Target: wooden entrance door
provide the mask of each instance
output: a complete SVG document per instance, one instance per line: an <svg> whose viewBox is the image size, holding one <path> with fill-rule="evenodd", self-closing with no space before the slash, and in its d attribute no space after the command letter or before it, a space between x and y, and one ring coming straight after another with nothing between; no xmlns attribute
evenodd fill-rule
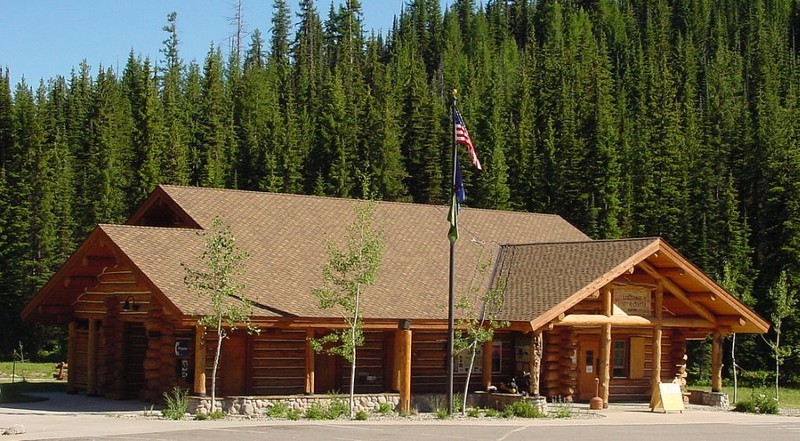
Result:
<svg viewBox="0 0 800 441"><path fill-rule="evenodd" d="M577 378L578 401L587 401L594 397L596 393L597 384L594 379L599 378L600 339L598 335L581 335L578 337Z"/></svg>
<svg viewBox="0 0 800 441"><path fill-rule="evenodd" d="M247 335L242 331L234 333L223 341L218 373L219 391L221 396L231 396L244 395L246 392L247 365L246 361L247 349Z"/></svg>

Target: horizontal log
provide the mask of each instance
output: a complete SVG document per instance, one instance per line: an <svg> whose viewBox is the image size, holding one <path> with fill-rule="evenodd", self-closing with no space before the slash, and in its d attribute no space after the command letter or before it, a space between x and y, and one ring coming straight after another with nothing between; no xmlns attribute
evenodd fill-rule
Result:
<svg viewBox="0 0 800 441"><path fill-rule="evenodd" d="M253 369L266 368L305 368L305 358L276 358L264 359L256 358L252 360L252 365Z"/></svg>
<svg viewBox="0 0 800 441"><path fill-rule="evenodd" d="M660 320L637 316L614 316L573 314L566 316L563 320L553 323L557 326L601 326L607 324L614 326L635 327L653 327L659 324L663 326L670 327L707 328L711 329L715 326L710 322L704 319L696 318L690 318L670 317Z"/></svg>
<svg viewBox="0 0 800 441"><path fill-rule="evenodd" d="M101 284L135 284L137 280L134 274L130 271L121 271L117 272L109 272L98 275L97 279L98 279Z"/></svg>

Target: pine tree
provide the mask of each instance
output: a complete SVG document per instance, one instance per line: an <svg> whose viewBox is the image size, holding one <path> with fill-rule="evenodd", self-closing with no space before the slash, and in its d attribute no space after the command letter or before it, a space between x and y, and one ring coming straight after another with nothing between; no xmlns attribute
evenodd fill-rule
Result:
<svg viewBox="0 0 800 441"><path fill-rule="evenodd" d="M187 185L190 181L190 163L187 131L184 123L185 117L181 102L184 97L182 89L182 78L183 66L178 52L179 41L177 31L177 13L173 12L167 15L168 23L162 30L168 34L168 38L163 41L164 47L161 51L165 57L165 66L161 78L161 106L163 110L163 122L165 134L163 159L164 183Z"/></svg>

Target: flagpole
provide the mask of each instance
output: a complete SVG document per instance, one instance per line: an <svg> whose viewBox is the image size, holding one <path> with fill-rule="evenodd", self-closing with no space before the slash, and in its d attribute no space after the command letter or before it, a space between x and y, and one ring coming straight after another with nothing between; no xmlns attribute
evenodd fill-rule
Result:
<svg viewBox="0 0 800 441"><path fill-rule="evenodd" d="M449 259L449 286L448 309L448 333L447 356L447 374L448 378L447 401L448 414L453 414L454 368L454 308L455 286L454 282L455 274L455 240L450 240ZM452 92L453 98L451 112L451 126L453 130L452 174L451 187L451 204L455 204L457 155L457 148L455 122L456 96L457 92L454 88Z"/></svg>

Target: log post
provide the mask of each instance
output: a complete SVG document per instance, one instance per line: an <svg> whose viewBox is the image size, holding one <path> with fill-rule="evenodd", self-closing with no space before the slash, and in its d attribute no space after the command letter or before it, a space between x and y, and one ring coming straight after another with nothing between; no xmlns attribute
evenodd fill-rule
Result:
<svg viewBox="0 0 800 441"><path fill-rule="evenodd" d="M399 410L401 414L406 415L410 413L411 407L411 379L412 345L412 331L409 329L402 329L398 331L399 333L398 349L399 355L399 378L399 396L400 394Z"/></svg>
<svg viewBox="0 0 800 441"><path fill-rule="evenodd" d="M610 362L612 342L612 334L611 323L602 324L601 341L600 380L600 392L604 408L608 407L610 383ZM604 313L608 318L613 314L612 292L610 286L605 286L603 290Z"/></svg>
<svg viewBox="0 0 800 441"><path fill-rule="evenodd" d="M305 394L310 395L315 393L314 387L315 383L315 352L312 345L312 341L315 336L313 327L306 330L305 357Z"/></svg>
<svg viewBox="0 0 800 441"><path fill-rule="evenodd" d="M487 388L492 385L492 358L493 342L490 340L483 343L482 360L482 381L484 389L485 390L489 389Z"/></svg>
<svg viewBox="0 0 800 441"><path fill-rule="evenodd" d="M77 324L75 320L70 320L68 327L68 337L67 360L67 393L75 393L75 379L76 375L72 375L69 371L70 368L75 369L76 366L75 361L75 356L77 340ZM75 374L75 371L71 372Z"/></svg>
<svg viewBox="0 0 800 441"><path fill-rule="evenodd" d="M194 373L194 394L200 396L206 396L206 348L204 341L205 327L198 325L195 328Z"/></svg>
<svg viewBox="0 0 800 441"><path fill-rule="evenodd" d="M711 361L712 365L711 380L711 384L712 392L721 392L722 388L722 334L718 331L714 331L712 339L712 352Z"/></svg>
<svg viewBox="0 0 800 441"><path fill-rule="evenodd" d="M97 320L91 317L88 322L88 337L87 360L87 388L86 392L88 396L97 395L96 363L97 331Z"/></svg>
<svg viewBox="0 0 800 441"><path fill-rule="evenodd" d="M541 329L533 333L531 341L530 356L530 390L528 391L532 396L537 397L540 395L540 383L541 363L543 352L543 335Z"/></svg>
<svg viewBox="0 0 800 441"><path fill-rule="evenodd" d="M658 323L653 330L653 340L652 344L653 350L653 362L651 386L652 392L656 392L655 391L661 381L662 373L662 327L661 322L662 316L663 294L663 287L661 283L659 283L655 293L654 309L655 317Z"/></svg>
<svg viewBox="0 0 800 441"><path fill-rule="evenodd" d="M402 343L401 328L394 331L392 359L391 390L395 392L399 392L402 385L401 377L402 363Z"/></svg>

